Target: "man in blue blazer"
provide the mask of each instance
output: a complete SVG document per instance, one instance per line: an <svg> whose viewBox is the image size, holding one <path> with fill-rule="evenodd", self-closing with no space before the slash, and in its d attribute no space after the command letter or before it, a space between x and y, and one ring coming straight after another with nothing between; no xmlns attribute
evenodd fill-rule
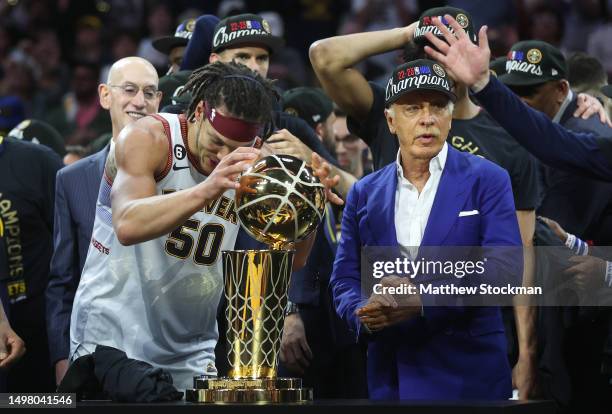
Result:
<svg viewBox="0 0 612 414"><path fill-rule="evenodd" d="M47 299L47 328L51 362L55 365L56 381L59 385L68 367L69 341L69 328L73 301L87 254L94 222L97 196L105 164L112 143L98 152L58 171L56 179L56 187L54 229L54 251L51 263L51 270L46 293ZM153 66L143 58L129 57L118 60L110 69L107 83L100 85L98 89L101 106L110 111L113 137L116 137L124 126L142 117L157 112L161 96L158 90L158 75Z"/></svg>
<svg viewBox="0 0 612 414"><path fill-rule="evenodd" d="M331 284L336 310L358 336L368 339L368 382L370 399L508 399L511 395L511 374L506 353L506 343L500 310L496 307L433 307L420 305L428 302L417 295L411 299L411 306L396 306L376 295L364 297L361 290L361 251L364 246L482 246L522 246L508 173L489 161L451 148L445 143L451 123L454 97L446 70L434 61L421 59L401 65L395 69L387 85L385 113L390 131L398 136L400 146L397 161L359 181L349 193L342 221L342 236L338 247ZM495 268L493 284L519 286L522 272L522 254L511 257L499 256L491 263Z"/></svg>

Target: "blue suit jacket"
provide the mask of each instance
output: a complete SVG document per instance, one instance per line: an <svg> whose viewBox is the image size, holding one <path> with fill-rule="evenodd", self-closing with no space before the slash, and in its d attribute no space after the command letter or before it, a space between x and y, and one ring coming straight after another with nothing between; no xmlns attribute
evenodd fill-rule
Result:
<svg viewBox="0 0 612 414"><path fill-rule="evenodd" d="M426 307L422 316L385 329L371 336L368 351L368 379L370 398L377 399L505 399L511 395L511 376L506 354L506 341L499 307ZM522 246L509 179L506 171L488 161L449 147L447 159L424 234L421 246ZM394 218L395 195L397 184L396 164L394 163L358 181L348 195L342 222L342 235L338 248L331 281L331 286L337 311L359 337L361 325L354 312L368 299L361 295L360 255L362 246L397 246ZM511 261L499 264L499 269L516 266L509 274L520 275L522 271L522 256L518 264ZM459 218L459 211L479 210L479 214ZM508 281L517 284L518 280Z"/></svg>
<svg viewBox="0 0 612 414"><path fill-rule="evenodd" d="M104 166L109 149L108 144L104 149L58 171L56 179L56 187L54 229L54 250L46 294L47 298L47 328L51 360L53 364L59 360L68 358L69 350L69 331L72 306L74 298L85 262L94 224L96 203Z"/></svg>

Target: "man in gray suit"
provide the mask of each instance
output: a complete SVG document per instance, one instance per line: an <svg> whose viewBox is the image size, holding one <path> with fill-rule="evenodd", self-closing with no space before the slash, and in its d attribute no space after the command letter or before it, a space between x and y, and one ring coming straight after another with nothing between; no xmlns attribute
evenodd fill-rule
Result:
<svg viewBox="0 0 612 414"><path fill-rule="evenodd" d="M54 227L54 250L47 292L47 327L51 362L55 364L56 384L60 383L68 367L69 341L69 326L73 300L85 261L93 227L97 197L106 159L113 144L112 142L100 151L60 170L57 174ZM124 126L147 115L157 112L161 97L158 87L158 76L156 70L147 60L137 57L128 57L119 60L112 65L107 82L99 85L98 90L101 106L110 112L112 127L112 136L117 137Z"/></svg>

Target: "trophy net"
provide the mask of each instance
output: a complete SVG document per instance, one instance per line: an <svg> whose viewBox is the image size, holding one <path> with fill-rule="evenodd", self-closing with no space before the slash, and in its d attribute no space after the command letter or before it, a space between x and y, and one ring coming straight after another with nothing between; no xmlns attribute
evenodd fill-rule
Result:
<svg viewBox="0 0 612 414"><path fill-rule="evenodd" d="M223 259L225 278L225 294L227 305L225 313L228 324L227 336L228 358L230 365L229 377L235 379L250 379L275 378L277 373L277 364L284 318L284 311L287 301L287 290L292 270L293 251L273 250L251 250L247 251L223 251Z"/></svg>

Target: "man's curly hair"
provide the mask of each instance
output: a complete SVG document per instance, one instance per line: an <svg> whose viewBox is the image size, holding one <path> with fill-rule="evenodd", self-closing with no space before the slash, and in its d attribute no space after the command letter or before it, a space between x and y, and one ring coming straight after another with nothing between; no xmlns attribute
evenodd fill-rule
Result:
<svg viewBox="0 0 612 414"><path fill-rule="evenodd" d="M278 94L274 88L271 80L265 79L244 65L232 62L226 63L218 61L204 66L193 71L188 80L181 94L189 92L193 96L187 111L188 120L193 120L196 107L201 100L213 107L225 106L230 115L248 122L266 123L270 121L275 103L278 98Z"/></svg>

